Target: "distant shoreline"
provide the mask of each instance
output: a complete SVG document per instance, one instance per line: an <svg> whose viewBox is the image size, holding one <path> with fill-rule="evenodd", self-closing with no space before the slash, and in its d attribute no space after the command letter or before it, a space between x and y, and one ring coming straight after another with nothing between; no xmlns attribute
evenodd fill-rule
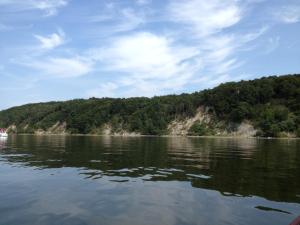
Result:
<svg viewBox="0 0 300 225"><path fill-rule="evenodd" d="M117 135L97 134L31 134L22 133L18 134L11 134L8 136L71 136L78 137L82 136L91 137L123 137L127 138L134 137L132 138L141 137L154 137L173 138L179 138L177 137L184 138L204 138L219 139L217 138L224 139L255 139L270 140L277 139L296 140L300 140L300 138L298 137L261 137L233 136L216 136L218 135L212 136L214 135L206 136L202 136L182 135Z"/></svg>
<svg viewBox="0 0 300 225"><path fill-rule="evenodd" d="M246 81L224 83L214 88L188 94L157 96L150 98L141 97L123 98L100 98L78 99L65 101L29 104L0 111L0 127L5 127L8 133L19 133L43 135L54 134L133 136L143 136L140 134L148 134L144 136L179 136L200 137L244 138L271 137L289 139L300 137L300 117L298 95L300 88L300 73L290 75L263 77L263 78Z"/></svg>

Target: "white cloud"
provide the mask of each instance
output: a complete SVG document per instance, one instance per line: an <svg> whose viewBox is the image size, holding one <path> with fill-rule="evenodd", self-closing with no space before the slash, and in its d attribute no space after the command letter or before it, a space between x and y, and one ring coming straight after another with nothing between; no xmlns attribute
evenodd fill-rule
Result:
<svg viewBox="0 0 300 225"><path fill-rule="evenodd" d="M237 58L238 52L248 50L243 48L246 44L248 49L251 42L255 40L265 33L265 31L268 29L264 27L255 32L243 34L237 35L239 34L223 35L225 34L219 35L214 35L209 37L202 40L204 44L202 47L205 52L203 56L203 60L205 63L206 68L210 71L215 75L222 74L227 74L234 69L238 68L240 66L244 63Z"/></svg>
<svg viewBox="0 0 300 225"><path fill-rule="evenodd" d="M48 36L34 35L40 42L41 44L41 48L48 49L52 49L61 45L65 42L65 34L61 30L57 32L59 33L54 33Z"/></svg>
<svg viewBox="0 0 300 225"><path fill-rule="evenodd" d="M122 37L116 40L110 47L103 49L102 59L105 64L107 64L107 69L112 70L116 70L133 74L137 74L139 77L150 78L168 78L179 72L183 72L186 65L185 59L186 60L194 56L198 53L196 49L192 48L177 46L172 43L172 41L163 36L159 36L151 33L141 32L143 33L138 33L128 36Z"/></svg>
<svg viewBox="0 0 300 225"><path fill-rule="evenodd" d="M288 6L285 6L280 9L280 10L275 13L274 17L282 22L287 23L296 23L300 21L300 5L292 5Z"/></svg>
<svg viewBox="0 0 300 225"><path fill-rule="evenodd" d="M52 78L52 77L63 78L78 77L89 73L92 69L92 64L82 59L78 58L74 57L76 58L48 58L41 60L33 60L25 62L22 63L22 65L38 70L41 75L46 75Z"/></svg>
<svg viewBox="0 0 300 225"><path fill-rule="evenodd" d="M37 8L38 9L46 11L47 14L45 15L49 16L54 15L57 13L58 8L60 8L67 5L68 2L65 0L48 0L46 1L37 1L33 3L33 6Z"/></svg>
<svg viewBox="0 0 300 225"><path fill-rule="evenodd" d="M128 31L132 30L136 28L140 25L145 21L142 15L138 15L135 11L129 8L125 8L120 11L121 19L121 23L120 23L115 27L116 33L117 31L121 32L124 31Z"/></svg>
<svg viewBox="0 0 300 225"><path fill-rule="evenodd" d="M69 2L66 0L1 0L0 2L0 6L5 7L7 7L12 10L17 11L37 10L39 10L44 11L46 16L51 16L56 14L59 8L66 6Z"/></svg>
<svg viewBox="0 0 300 225"><path fill-rule="evenodd" d="M175 92L184 90L186 86L199 81L201 87L230 79L230 72L240 66L243 62L238 56L238 51L242 51L247 44L264 34L265 28L253 33L236 33L237 30L229 29L239 24L245 16L245 9L240 0L213 0L209 1L197 0L173 0L154 12L152 7L148 12L146 7L138 7L134 4L146 4L150 1L136 0L132 7L119 1L111 1L103 6L98 12L86 18L87 29L93 30L97 41L88 43L98 45L88 50L80 47L81 57L74 56L75 49L62 49L62 51L40 51L36 54L31 53L31 59L21 64L34 69L47 77L78 77L97 70L100 76L106 73L113 74L117 79L108 81L107 83L97 84L86 92L87 96L139 96L150 96ZM66 38L63 32L56 32L47 36L35 35L43 49L52 49L64 43ZM57 10L60 6L55 7L50 4L37 4L33 7L47 12L47 8L51 7ZM70 58L54 56L55 53L64 54L71 54ZM86 33L81 34L86 38ZM49 1L41 0L45 3Z"/></svg>
<svg viewBox="0 0 300 225"><path fill-rule="evenodd" d="M138 32L125 36L112 39L109 45L100 49L95 49L89 52L88 58L95 61L102 68L99 70L112 72L119 75L118 81L105 85L108 87L113 87L114 94L118 89L122 96L150 96L168 93L180 90L186 85L194 83L195 80L201 81L206 80L204 86L221 80L230 79L229 72L241 66L244 62L237 57L237 51L245 51L244 45L260 37L268 29L264 27L255 32L249 33L237 34L227 32L225 35L222 31L235 25L243 19L243 14L244 10L237 0L214 0L210 1L194 0L190 0L182 1L176 0L167 5L167 20L177 25L159 35L152 32ZM97 96L95 90L101 90L97 88L92 90L94 95ZM111 89L106 92L111 94ZM186 42L181 42L182 38ZM186 32L181 33L182 29ZM100 95L103 96L103 90Z"/></svg>
<svg viewBox="0 0 300 225"><path fill-rule="evenodd" d="M106 71L111 71L123 75L123 78L116 84L119 86L129 86L134 89L139 90L139 95L151 95L160 93L161 90L168 89L178 89L185 85L194 72L202 66L200 61L195 58L199 52L196 48L176 45L172 40L165 37L145 32L141 32L118 38L108 47L94 50L89 53L90 58L101 63L101 68Z"/></svg>
<svg viewBox="0 0 300 225"><path fill-rule="evenodd" d="M203 48L207 51L206 60L214 62L219 63L225 60L233 54L236 48L235 38L236 37L227 35L228 36L223 35L221 36L217 36L211 37L207 40L204 40L205 44Z"/></svg>
<svg viewBox="0 0 300 225"><path fill-rule="evenodd" d="M257 31L241 34L228 31L225 34L224 30L232 27L238 24L245 16L246 6L250 4L250 2L244 2L243 6L239 0L213 0L209 1L195 0L180 1L176 0L169 5L169 12L168 17L173 22L177 24L185 24L184 40L188 35L201 52L200 57L203 63L203 71L197 71L200 77L204 70L210 73L201 76L207 76L214 80L215 80L215 76L227 76L230 71L239 67L244 63L237 56L238 51L245 51L244 46L255 40L265 33L268 27L263 27Z"/></svg>
<svg viewBox="0 0 300 225"><path fill-rule="evenodd" d="M145 16L142 12L138 12L135 10L131 8L119 8L113 4L112 6L107 9L103 9L105 10L97 15L95 15L89 16L88 20L86 21L93 23L97 23L96 28L97 36L99 36L99 30L101 30L101 35L106 34L106 36L109 36L117 33L126 32L134 30L146 22L145 20Z"/></svg>
<svg viewBox="0 0 300 225"><path fill-rule="evenodd" d="M168 11L168 17L171 22L184 25L184 33L182 38L185 39L188 37L192 40L196 47L201 50L201 55L198 57L203 61L203 71L197 71L200 77L204 70L209 72L209 74L205 73L205 76L209 76L215 80L215 76L223 76L243 64L236 56L238 51L246 44L258 38L267 30L266 26L256 32L240 34L238 34L231 32L223 32L223 31L236 25L245 17L245 6L251 2L247 2L243 6L239 0L213 0L209 1L197 0L191 0L181 1L177 0L170 3Z"/></svg>
<svg viewBox="0 0 300 225"><path fill-rule="evenodd" d="M171 3L169 7L169 14L171 20L177 23L181 23L186 24L191 26L194 33L200 36L205 36L216 33L224 29L232 26L238 23L241 19L242 11L238 4L238 0L212 0L208 1L198 0L188 0L182 1L176 0Z"/></svg>

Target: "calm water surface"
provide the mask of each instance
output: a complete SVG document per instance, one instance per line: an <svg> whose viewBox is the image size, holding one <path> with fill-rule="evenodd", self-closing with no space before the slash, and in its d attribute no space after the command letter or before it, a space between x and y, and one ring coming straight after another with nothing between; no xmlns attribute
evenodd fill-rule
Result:
<svg viewBox="0 0 300 225"><path fill-rule="evenodd" d="M11 136L6 140L0 139L0 225L84 225L188 225L201 224L271 225L287 225L300 214L300 140L278 140L191 138L140 137L93 137L33 136Z"/></svg>

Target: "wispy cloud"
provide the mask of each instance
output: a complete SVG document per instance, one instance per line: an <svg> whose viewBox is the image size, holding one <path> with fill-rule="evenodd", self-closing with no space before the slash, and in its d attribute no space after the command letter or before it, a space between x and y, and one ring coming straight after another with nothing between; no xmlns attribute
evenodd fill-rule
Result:
<svg viewBox="0 0 300 225"><path fill-rule="evenodd" d="M267 29L267 27L263 27L256 31L245 33L238 33L227 30L239 24L246 15L245 5L241 5L241 1L233 0L214 0L210 1L192 0L188 0L186 1L173 1L169 6L169 13L168 17L172 22L186 25L185 26L185 32L183 36L189 35L193 40L194 46L202 50L198 57L203 63L202 70L196 71L198 77L193 77L193 79L201 79L201 76L206 76L213 81L219 79L219 77L228 77L228 73L242 65L244 62L237 58L238 52L244 50L243 47L263 35Z"/></svg>
<svg viewBox="0 0 300 225"><path fill-rule="evenodd" d="M275 19L276 19L284 23L296 23L300 21L300 4L296 5L290 5L281 7L278 11L274 13Z"/></svg>
<svg viewBox="0 0 300 225"><path fill-rule="evenodd" d="M107 7L100 13L96 15L89 16L88 22L95 24L95 28L97 32L97 35L99 35L99 30L101 30L101 35L106 34L106 36L113 35L124 32L128 32L134 30L146 22L145 15L141 12L129 7L121 8L113 4L112 6Z"/></svg>
<svg viewBox="0 0 300 225"><path fill-rule="evenodd" d="M135 74L139 77L150 78L167 78L172 76L182 70L186 63L185 61L198 53L196 49L187 47L177 46L169 39L163 36L156 35L148 32L141 32L118 38L108 47L101 50L99 53L93 56L96 57L104 64L107 70L113 70Z"/></svg>
<svg viewBox="0 0 300 225"><path fill-rule="evenodd" d="M169 7L169 15L171 20L177 23L182 23L190 26L192 31L199 36L205 36L210 35L232 26L238 23L241 19L242 14L242 10L238 3L240 1L232 0L212 0L208 1L196 0L190 0L182 1L176 0L172 1Z"/></svg>
<svg viewBox="0 0 300 225"><path fill-rule="evenodd" d="M196 48L177 45L171 39L148 32L139 32L131 35L118 38L109 46L101 49L96 49L90 52L90 58L100 63L103 70L122 74L125 76L115 85L124 86L134 86L139 89L143 88L144 94L149 95L154 94L152 87L152 86L156 86L155 90L159 92L164 89L177 89L185 85L189 77L193 74L196 67L201 68L201 62L194 62L193 59L199 52ZM157 85L159 82L159 89ZM151 91L147 89L152 89Z"/></svg>
<svg viewBox="0 0 300 225"><path fill-rule="evenodd" d="M116 26L115 26L112 28L116 31L114 32L120 32L133 30L143 23L144 23L144 19L142 15L138 15L134 10L129 8L125 8L125 9L120 10L119 15L121 15L121 18L120 22L118 22Z"/></svg>
<svg viewBox="0 0 300 225"><path fill-rule="evenodd" d="M178 1L172 1L168 4L164 13L169 22L176 24L176 26L159 35L154 32L138 32L128 35L114 38L109 46L90 51L88 57L96 62L102 70L119 74L120 77L118 81L101 84L101 97L106 89L108 94L112 94L113 91L122 90L122 96L151 96L181 90L184 86L192 83L196 80L203 81L205 76L206 84L221 80L233 78L227 74L242 65L244 62L238 59L236 55L245 45L261 36L267 29L264 27L255 32L238 34L231 32L225 34L221 31L236 25L243 19L244 13L243 7L235 0L214 0L210 1L194 0ZM100 89L97 88L87 92L88 95L97 93ZM179 45L181 39L189 40L190 42ZM184 30L184 33L178 32Z"/></svg>
<svg viewBox="0 0 300 225"><path fill-rule="evenodd" d="M0 6L2 7L6 7L10 10L15 11L21 11L36 10L40 10L44 12L46 16L50 16L55 15L58 11L58 9L68 4L68 0L25 0L27 1L21 0L1 0L0 2Z"/></svg>
<svg viewBox="0 0 300 225"><path fill-rule="evenodd" d="M44 49L52 49L61 45L65 42L65 35L63 31L61 30L60 29L57 33L53 33L53 34L47 36L35 35L33 36L40 41L40 47Z"/></svg>
<svg viewBox="0 0 300 225"><path fill-rule="evenodd" d="M92 69L92 64L78 57L63 58L61 57L53 58L55 57L52 57L48 58L43 58L42 60L34 59L28 59L23 62L19 62L24 66L26 66L38 71L41 75L42 76L47 76L51 78L66 78L77 77L88 74Z"/></svg>
<svg viewBox="0 0 300 225"><path fill-rule="evenodd" d="M221 34L213 35L208 38L202 40L204 44L202 47L205 51L204 58L206 65L209 69L215 75L228 73L234 69L244 64L237 57L239 52L248 50L251 42L257 39L267 31L267 27L263 27L255 31L249 33L237 34L234 33L230 34ZM246 44L247 48L243 48Z"/></svg>
<svg viewBox="0 0 300 225"><path fill-rule="evenodd" d="M264 0L176 0L160 1L142 0L122 1L118 0L90 1L87 5L82 1L60 0L0 0L0 13L4 12L8 15L0 22L0 29L3 42L2 60L6 70L13 68L12 74L19 76L26 74L32 79L36 76L40 83L49 78L53 79L68 78L72 82L85 81L81 91L88 96L150 96L206 88L226 81L240 79L253 72L246 63L252 60L259 64L251 54L274 52L280 43L284 44L284 34L269 34L275 26L282 27L299 21L299 5L295 4L296 0L288 0L281 9L279 1L271 5ZM68 14L48 18L44 17L57 14L61 9L68 5ZM63 27L67 34L60 30L53 32L53 27ZM294 28L292 42L298 44L294 40L298 34ZM271 10L276 19L275 23L268 10ZM10 25L14 32L5 32ZM17 42L15 37L9 35L21 35ZM258 56L264 57L263 53Z"/></svg>

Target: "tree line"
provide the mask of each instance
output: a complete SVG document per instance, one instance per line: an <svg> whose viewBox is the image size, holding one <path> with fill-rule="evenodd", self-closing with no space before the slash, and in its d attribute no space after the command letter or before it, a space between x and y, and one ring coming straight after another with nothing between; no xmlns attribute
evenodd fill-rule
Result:
<svg viewBox="0 0 300 225"><path fill-rule="evenodd" d="M95 132L105 124L109 124L115 132L122 130L144 134L157 135L167 134L167 128L169 123L176 119L182 119L192 117L195 115L199 107L206 107L214 117L216 121L224 121L224 123L240 123L245 120L250 121L258 131L257 136L270 136L274 137L279 136L282 132L300 134L300 74L292 75L265 77L249 81L231 82L225 83L213 88L190 94L159 96L148 98L144 97L134 98L101 98L79 99L62 102L54 102L29 104L4 110L0 112L0 127L7 127L13 124L16 125L18 132L31 133L38 129L46 130L58 122L66 122L68 132L85 134ZM195 124L191 129L191 133L198 135L204 135L211 131L207 129L201 124Z"/></svg>

